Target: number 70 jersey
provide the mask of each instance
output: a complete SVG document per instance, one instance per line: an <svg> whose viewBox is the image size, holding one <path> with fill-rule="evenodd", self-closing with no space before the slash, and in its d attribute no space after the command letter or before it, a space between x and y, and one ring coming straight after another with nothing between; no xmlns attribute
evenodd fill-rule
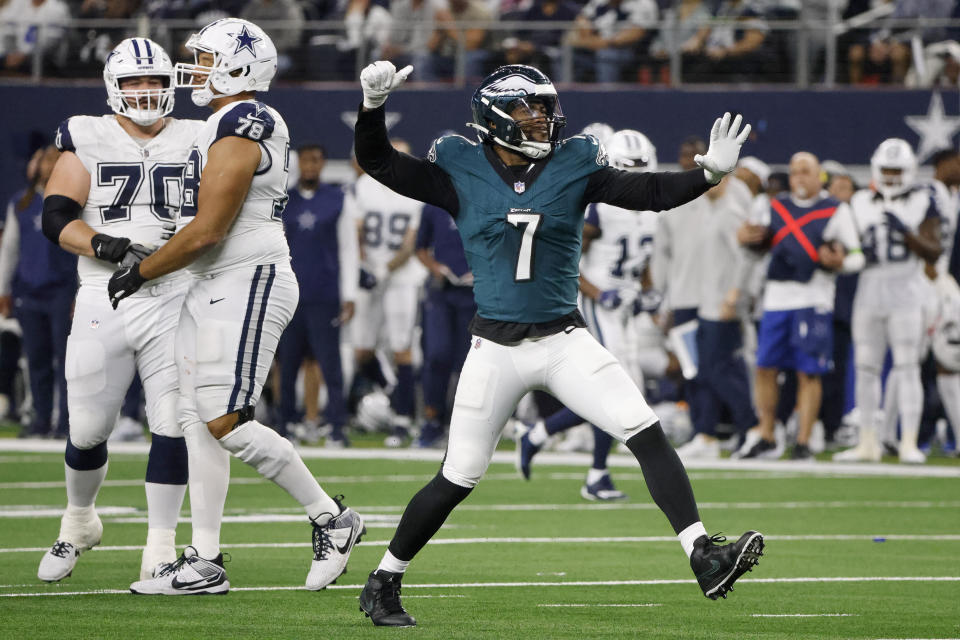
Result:
<svg viewBox="0 0 960 640"><path fill-rule="evenodd" d="M197 213L201 177L207 164L211 147L222 138L237 137L256 142L260 149L260 161L249 185L245 199L231 226L222 241L191 264L188 269L196 275L208 275L229 270L235 267L276 264L289 261L289 250L284 233L281 216L288 198L287 189L290 142L286 123L275 109L255 100L245 100L227 104L211 115L201 128L187 157L184 172L184 200L181 216L187 223ZM248 185L235 185L240 190Z"/></svg>
<svg viewBox="0 0 960 640"><path fill-rule="evenodd" d="M154 138L135 140L122 128L114 115L96 116L73 116L58 127L55 143L60 150L74 152L90 175L90 188L81 219L97 232L127 238L144 245L160 244L164 223L177 222L182 200L183 173L187 154L203 121L168 118L165 126ZM105 286L117 266L95 258L81 256L77 264L81 285Z"/></svg>

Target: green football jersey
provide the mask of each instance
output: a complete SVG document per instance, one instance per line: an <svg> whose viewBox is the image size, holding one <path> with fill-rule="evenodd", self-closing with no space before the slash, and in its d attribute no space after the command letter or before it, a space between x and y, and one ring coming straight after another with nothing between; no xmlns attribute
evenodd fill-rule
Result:
<svg viewBox="0 0 960 640"><path fill-rule="evenodd" d="M448 136L436 140L427 157L448 174L455 187L460 206L456 221L468 262L474 276L474 294L480 318L517 323L542 323L569 314L577 308L579 265L584 217L584 195L589 176L607 165L605 153L594 137L575 136L560 143L549 159L529 165L525 173L517 176L503 166L488 145L476 144L461 136Z"/></svg>

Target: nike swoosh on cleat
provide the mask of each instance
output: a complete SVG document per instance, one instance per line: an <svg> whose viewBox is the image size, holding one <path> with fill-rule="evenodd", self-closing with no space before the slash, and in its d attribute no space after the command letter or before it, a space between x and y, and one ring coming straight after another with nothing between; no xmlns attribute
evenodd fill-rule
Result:
<svg viewBox="0 0 960 640"><path fill-rule="evenodd" d="M180 582L175 576L171 582L171 587L175 589L181 589L188 590L201 588L209 586L216 586L216 584L199 584L207 581L207 579L203 578L189 582Z"/></svg>
<svg viewBox="0 0 960 640"><path fill-rule="evenodd" d="M354 538L354 533L352 528L351 533L348 537L346 543L342 546L337 545L336 548L338 552L342 555L346 555L353 546L351 542Z"/></svg>
<svg viewBox="0 0 960 640"><path fill-rule="evenodd" d="M209 304L215 304L225 299L225 296L224 298L214 299L210 299Z"/></svg>

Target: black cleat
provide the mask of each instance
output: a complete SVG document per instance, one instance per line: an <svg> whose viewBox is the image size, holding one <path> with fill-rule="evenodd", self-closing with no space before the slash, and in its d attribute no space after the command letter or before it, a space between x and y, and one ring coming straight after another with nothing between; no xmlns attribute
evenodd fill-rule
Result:
<svg viewBox="0 0 960 640"><path fill-rule="evenodd" d="M758 563L764 547L763 535L755 531L747 531L734 544L718 545L726 540L724 536L717 535L710 537L702 536L694 542L694 550L690 559L691 567L705 596L714 600L720 597L726 598L727 592L732 591L734 582Z"/></svg>
<svg viewBox="0 0 960 640"><path fill-rule="evenodd" d="M405 611L401 604L400 597L402 575L381 570L371 573L366 584L359 596L360 608L371 620L375 626L383 626L406 627L416 626L416 620Z"/></svg>

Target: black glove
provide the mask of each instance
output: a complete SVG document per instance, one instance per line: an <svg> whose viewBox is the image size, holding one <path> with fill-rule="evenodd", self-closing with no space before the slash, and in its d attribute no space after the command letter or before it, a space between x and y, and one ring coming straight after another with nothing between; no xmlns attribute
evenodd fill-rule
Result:
<svg viewBox="0 0 960 640"><path fill-rule="evenodd" d="M131 243L127 249L120 263L120 267L131 267L136 264L138 264L145 258L154 252L154 248L145 246L137 243Z"/></svg>
<svg viewBox="0 0 960 640"><path fill-rule="evenodd" d="M113 263L120 263L131 243L130 239L121 237L115 237L105 234L95 234L90 242L95 255L98 259Z"/></svg>
<svg viewBox="0 0 960 640"><path fill-rule="evenodd" d="M120 301L138 291L147 280L140 275L139 263L132 265L134 266L122 268L114 272L108 283L108 295L114 309L116 309Z"/></svg>
<svg viewBox="0 0 960 640"><path fill-rule="evenodd" d="M359 287L366 290L371 290L375 288L377 284L377 277L365 269L360 268Z"/></svg>

